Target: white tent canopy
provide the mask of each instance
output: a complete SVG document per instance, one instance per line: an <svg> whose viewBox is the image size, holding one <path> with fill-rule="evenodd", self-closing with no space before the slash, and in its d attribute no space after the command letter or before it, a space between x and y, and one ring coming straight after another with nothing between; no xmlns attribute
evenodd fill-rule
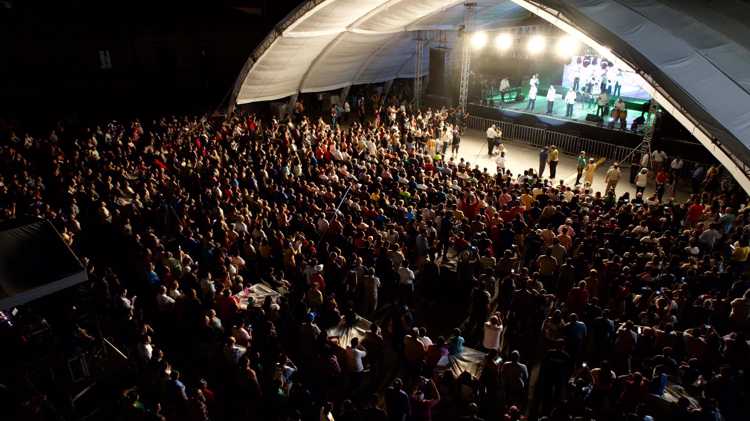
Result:
<svg viewBox="0 0 750 421"><path fill-rule="evenodd" d="M741 0L477 0L476 13L471 30L492 29L519 24L534 13L567 30L578 31L590 39L610 49L611 53L641 73L660 102L705 144L746 188L750 190L750 113L750 4ZM309 0L287 16L252 54L238 78L231 101L237 104L278 99L299 93L331 90L357 84L377 83L398 78L411 78L415 76L416 30L448 31L448 49L455 43L457 31L463 26L465 0ZM429 54L424 54L423 70L427 73Z"/></svg>
<svg viewBox="0 0 750 421"><path fill-rule="evenodd" d="M301 92L319 92L357 84L377 83L398 78L413 78L415 74L416 47L415 30L442 30L455 32L463 24L464 14L463 0L313 0L305 3L283 20L254 53L240 76L236 91L235 103L239 104L283 98ZM531 15L525 9L508 1L478 0L474 25L477 29L516 23ZM429 56L425 54L422 68L427 72Z"/></svg>

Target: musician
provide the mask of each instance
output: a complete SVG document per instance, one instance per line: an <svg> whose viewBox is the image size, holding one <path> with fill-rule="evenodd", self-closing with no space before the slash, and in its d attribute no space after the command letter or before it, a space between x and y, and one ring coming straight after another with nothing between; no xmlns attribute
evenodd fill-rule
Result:
<svg viewBox="0 0 750 421"><path fill-rule="evenodd" d="M614 87L612 95L618 98L621 94L621 90L622 84L624 77L623 73L621 69L618 69L618 70L614 79Z"/></svg>
<svg viewBox="0 0 750 421"><path fill-rule="evenodd" d="M510 86L509 79L506 77L501 80L499 87L501 99L501 104L505 102L505 95L508 90L509 90Z"/></svg>
<svg viewBox="0 0 750 421"><path fill-rule="evenodd" d="M550 85L546 96L547 100L547 114L552 114L556 95L556 91L553 85Z"/></svg>
<svg viewBox="0 0 750 421"><path fill-rule="evenodd" d="M612 114L612 121L609 126L613 128L617 120L621 121L620 122L620 129L625 131L626 125L626 121L627 115L626 104L622 98L618 98L617 102L615 103L614 108Z"/></svg>
<svg viewBox="0 0 750 421"><path fill-rule="evenodd" d="M574 106L576 102L577 96L575 88L568 90L566 94L564 99L566 106L566 117L572 119Z"/></svg>

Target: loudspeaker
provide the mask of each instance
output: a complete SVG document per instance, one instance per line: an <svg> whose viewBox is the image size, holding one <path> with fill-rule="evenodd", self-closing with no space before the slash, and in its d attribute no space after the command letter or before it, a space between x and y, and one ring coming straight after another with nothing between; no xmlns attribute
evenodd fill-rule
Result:
<svg viewBox="0 0 750 421"><path fill-rule="evenodd" d="M601 117L599 115L593 114L587 114L585 121L601 123L603 121Z"/></svg>

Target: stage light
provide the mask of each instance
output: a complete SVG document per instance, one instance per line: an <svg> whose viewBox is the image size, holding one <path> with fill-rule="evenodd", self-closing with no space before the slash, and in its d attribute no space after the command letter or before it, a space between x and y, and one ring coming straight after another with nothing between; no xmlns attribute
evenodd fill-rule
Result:
<svg viewBox="0 0 750 421"><path fill-rule="evenodd" d="M513 38L510 34L506 33L502 33L497 36L495 40L495 44L497 49L502 51L506 51L512 47L513 42Z"/></svg>
<svg viewBox="0 0 750 421"><path fill-rule="evenodd" d="M545 40L543 36L537 35L530 38L527 45L527 49L530 54L538 54L543 52L545 48Z"/></svg>
<svg viewBox="0 0 750 421"><path fill-rule="evenodd" d="M569 36L563 36L558 40L557 45L557 55L562 58L568 58L574 56L578 51L580 47L578 42L573 38Z"/></svg>
<svg viewBox="0 0 750 421"><path fill-rule="evenodd" d="M477 32L472 35L471 40L471 45L473 49L480 49L484 48L488 41L488 36L486 32L480 31L482 32Z"/></svg>

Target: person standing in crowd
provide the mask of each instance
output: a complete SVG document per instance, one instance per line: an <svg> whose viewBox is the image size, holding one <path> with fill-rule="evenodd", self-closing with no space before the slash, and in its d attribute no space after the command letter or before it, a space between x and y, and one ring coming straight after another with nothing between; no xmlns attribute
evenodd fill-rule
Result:
<svg viewBox="0 0 750 421"><path fill-rule="evenodd" d="M549 154L549 148L548 146L544 146L540 151L539 156L539 170L538 175L541 179L544 175L544 172L548 162Z"/></svg>
<svg viewBox="0 0 750 421"><path fill-rule="evenodd" d="M653 149L651 156L651 161L653 164L653 171L657 171L663 167L668 158L668 157L665 151L658 149Z"/></svg>
<svg viewBox="0 0 750 421"><path fill-rule="evenodd" d="M548 161L550 169L550 179L556 179L556 174L557 168L559 161L559 151L555 145L551 145L549 152Z"/></svg>
<svg viewBox="0 0 750 421"><path fill-rule="evenodd" d="M648 182L648 169L644 167L640 171L636 176L635 179L636 190L636 194L640 193L642 194L647 186Z"/></svg>
<svg viewBox="0 0 750 421"><path fill-rule="evenodd" d="M500 342L503 328L499 312L496 313L487 320L484 325L482 346L487 350L491 350L500 351Z"/></svg>
<svg viewBox="0 0 750 421"><path fill-rule="evenodd" d="M461 136L460 129L457 124L453 130L453 134L451 142L451 154L454 156L458 154L461 140Z"/></svg>
<svg viewBox="0 0 750 421"><path fill-rule="evenodd" d="M593 157L590 158L586 167L584 170L584 185L593 186L593 182L595 173L598 168L606 159L602 158L598 161L595 161Z"/></svg>
<svg viewBox="0 0 750 421"><path fill-rule="evenodd" d="M581 151L576 159L576 165L577 175L575 185L579 185L583 172L587 165L586 151Z"/></svg>
<svg viewBox="0 0 750 421"><path fill-rule="evenodd" d="M618 183L620 178L621 172L619 167L619 163L615 162L610 168L607 172L605 176L606 187L605 192L611 192L609 191L615 192Z"/></svg>
<svg viewBox="0 0 750 421"><path fill-rule="evenodd" d="M655 177L656 193L658 201L661 203L665 192L667 184L669 181L670 176L665 167L663 165L657 172Z"/></svg>
<svg viewBox="0 0 750 421"><path fill-rule="evenodd" d="M496 162L496 171L498 175L502 176L505 172L506 164L506 160L505 151L501 151L499 156L497 157Z"/></svg>
<svg viewBox="0 0 750 421"><path fill-rule="evenodd" d="M520 355L519 351L515 350L511 352L509 361L502 364L500 372L501 383L506 395L506 404L519 405L525 403L524 396L526 392L529 378L528 370L525 364L520 363Z"/></svg>
<svg viewBox="0 0 750 421"><path fill-rule="evenodd" d="M681 173L684 166L684 162L680 157L676 156L670 161L671 176L675 178L679 177Z"/></svg>
<svg viewBox="0 0 750 421"><path fill-rule="evenodd" d="M529 89L528 96L528 102L527 104L526 111L534 111L536 98L537 98L538 91L538 87L534 84L532 84Z"/></svg>
<svg viewBox="0 0 750 421"><path fill-rule="evenodd" d="M555 99L556 97L556 90L554 86L550 85L546 96L547 102L547 114L552 114L553 112Z"/></svg>
<svg viewBox="0 0 750 421"><path fill-rule="evenodd" d="M576 103L577 94L575 89L569 89L565 95L566 113L566 118L572 118L573 116L574 106Z"/></svg>
<svg viewBox="0 0 750 421"><path fill-rule="evenodd" d="M488 151L488 155L493 155L496 140L497 134L496 130L496 126L497 125L493 124L486 130L486 138Z"/></svg>

